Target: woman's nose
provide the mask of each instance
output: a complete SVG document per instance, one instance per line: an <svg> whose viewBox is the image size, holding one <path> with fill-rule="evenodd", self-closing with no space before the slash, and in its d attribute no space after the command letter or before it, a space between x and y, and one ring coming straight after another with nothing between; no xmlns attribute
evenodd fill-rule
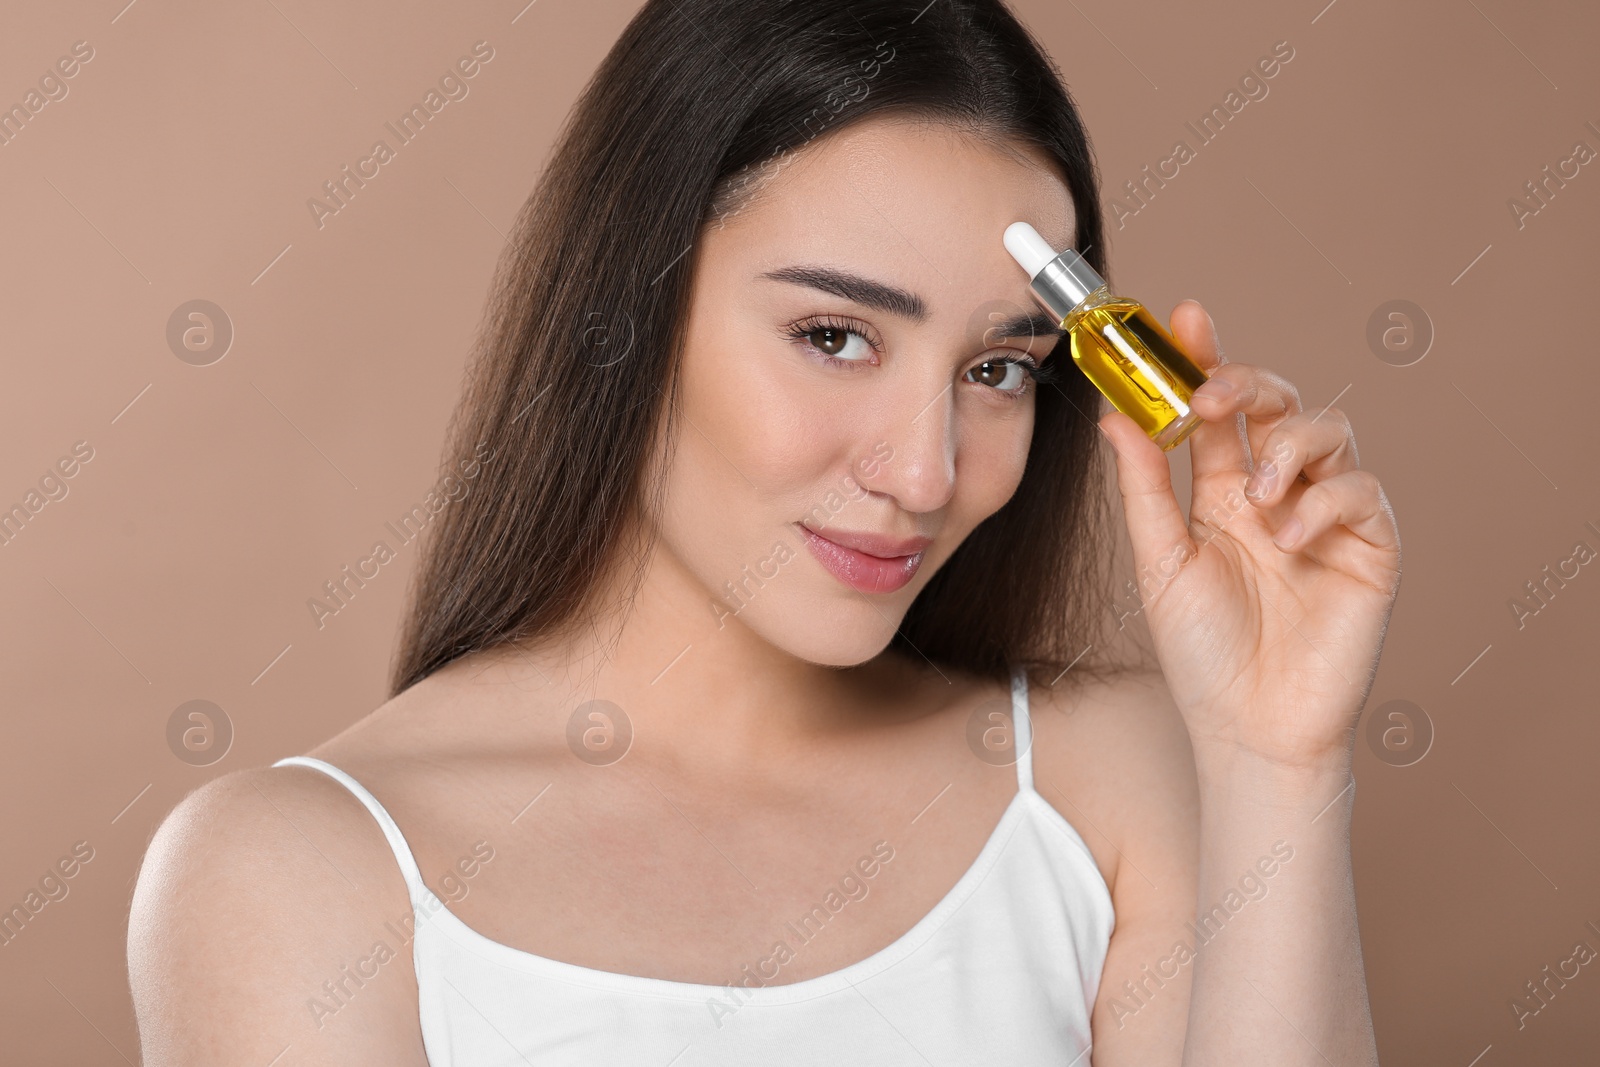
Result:
<svg viewBox="0 0 1600 1067"><path fill-rule="evenodd" d="M956 437L953 383L946 382L942 389L908 388L885 410L874 439L888 442L893 458L880 465L873 476L859 479L864 488L892 496L905 511L934 512L947 504L954 491Z"/></svg>

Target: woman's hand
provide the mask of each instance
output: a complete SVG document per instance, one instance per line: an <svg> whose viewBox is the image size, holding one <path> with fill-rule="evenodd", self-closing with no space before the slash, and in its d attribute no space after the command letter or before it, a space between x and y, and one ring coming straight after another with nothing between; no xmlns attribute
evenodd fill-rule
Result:
<svg viewBox="0 0 1600 1067"><path fill-rule="evenodd" d="M1400 547L1394 515L1376 477L1360 468L1348 418L1335 407L1306 413L1294 385L1257 365L1224 363L1212 320L1197 301L1180 302L1172 316L1173 336L1212 378L1193 398L1192 407L1206 421L1189 436L1193 477L1192 502L1187 523L1172 490L1167 455L1127 416L1112 409L1099 423L1117 452L1118 478L1134 553L1138 590L1166 682L1187 723L1197 754L1251 755L1290 770L1319 769L1350 758L1356 722L1367 698L1399 580Z"/></svg>

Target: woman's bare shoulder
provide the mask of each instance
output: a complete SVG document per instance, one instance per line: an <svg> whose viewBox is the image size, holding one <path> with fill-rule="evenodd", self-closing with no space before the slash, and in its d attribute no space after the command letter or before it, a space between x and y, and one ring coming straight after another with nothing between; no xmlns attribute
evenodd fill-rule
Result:
<svg viewBox="0 0 1600 1067"><path fill-rule="evenodd" d="M1145 855L1185 857L1197 840L1199 803L1197 778L1188 730L1158 668L1132 667L1055 685L1030 687L1030 719L1034 726L1034 772L1036 789L1080 830L1113 888L1125 860L1146 870Z"/></svg>
<svg viewBox="0 0 1600 1067"><path fill-rule="evenodd" d="M163 820L147 850L132 897L128 938L129 974L146 1065L265 1064L293 1045L297 1063L330 1063L368 1061L380 1049L384 1063L423 1063L409 942L410 905L402 877L374 820L357 799L334 780L310 768L292 767L242 769L217 777L185 797Z"/></svg>

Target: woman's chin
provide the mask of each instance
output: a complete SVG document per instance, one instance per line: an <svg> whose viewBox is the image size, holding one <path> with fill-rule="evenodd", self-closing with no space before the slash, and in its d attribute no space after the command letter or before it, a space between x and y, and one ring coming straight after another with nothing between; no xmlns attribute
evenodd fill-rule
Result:
<svg viewBox="0 0 1600 1067"><path fill-rule="evenodd" d="M802 631L791 625L780 624L775 628L762 627L755 631L771 644L798 659L818 665L841 668L855 667L874 659L887 647L894 634L894 622L873 611L871 620L862 620L857 626L832 616L807 614L806 628Z"/></svg>

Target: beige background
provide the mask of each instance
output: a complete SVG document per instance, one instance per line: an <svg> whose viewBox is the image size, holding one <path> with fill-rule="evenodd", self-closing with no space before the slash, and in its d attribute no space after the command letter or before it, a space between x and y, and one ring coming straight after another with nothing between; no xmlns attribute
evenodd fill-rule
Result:
<svg viewBox="0 0 1600 1067"><path fill-rule="evenodd" d="M95 856L0 954L0 1030L8 1064L138 1062L123 953L127 905L141 851L166 811L210 776L303 751L379 704L414 545L319 631L305 603L426 495L492 267L514 214L540 174L558 121L636 6L631 0L322 4L293 0L214 5L103 1L8 6L0 39L0 105L18 102L77 40L95 55L0 153L0 302L6 367L0 397L0 507L18 503L78 441L94 454L0 554L4 737L0 747L0 907L10 909L80 840ZM1593 415L1600 373L1592 330L1600 164L1588 164L1519 230L1507 201L1583 142L1600 151L1599 17L1588 5L1473 0L1107 4L1027 0L1017 7L1061 64L1094 139L1109 201L1146 164L1154 164L1281 39L1296 55L1112 240L1113 280L1162 315L1191 295L1211 308L1231 359L1269 364L1298 384L1309 406L1336 401L1356 421L1363 465L1381 474L1402 523L1406 574L1367 717L1393 699L1420 705L1436 735L1421 762L1395 767L1358 739L1354 860L1375 1026L1385 1063L1562 1065L1593 1057L1600 1026L1600 963L1587 966L1519 1030L1509 1000L1583 941L1599 949L1600 867L1595 846L1600 562L1585 566L1520 630L1507 602L1584 542L1600 551ZM305 204L480 39L496 53L456 100L320 230ZM173 310L195 298L219 304L236 331L226 358L202 368L179 360L165 338ZM167 745L168 717L192 699L215 701L235 727L231 748L212 766L188 766ZM1436 333L1425 359L1397 368L1368 347L1368 319L1396 298L1420 304Z"/></svg>

